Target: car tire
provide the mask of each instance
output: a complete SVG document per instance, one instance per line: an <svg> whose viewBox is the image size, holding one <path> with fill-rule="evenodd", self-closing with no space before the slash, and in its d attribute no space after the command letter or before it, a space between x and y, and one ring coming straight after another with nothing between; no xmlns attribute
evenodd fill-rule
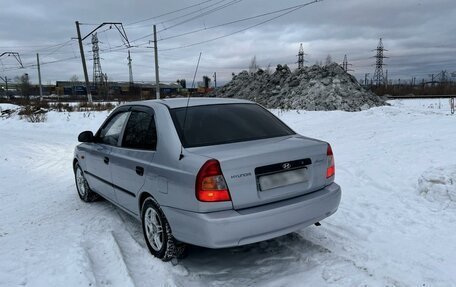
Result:
<svg viewBox="0 0 456 287"><path fill-rule="evenodd" d="M180 259L186 255L187 245L178 241L173 237L170 226L159 205L152 197L148 197L143 203L141 210L141 221L144 237L148 248L152 255L166 262L174 258Z"/></svg>
<svg viewBox="0 0 456 287"><path fill-rule="evenodd" d="M82 169L78 163L76 163L74 167L75 178L76 188L79 196L82 201L87 202L92 202L98 199L99 195L91 190L85 177L84 173Z"/></svg>

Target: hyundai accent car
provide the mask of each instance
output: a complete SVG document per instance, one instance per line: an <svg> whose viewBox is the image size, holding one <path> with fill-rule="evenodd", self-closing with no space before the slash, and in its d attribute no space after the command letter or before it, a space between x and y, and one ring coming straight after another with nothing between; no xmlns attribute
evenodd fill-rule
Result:
<svg viewBox="0 0 456 287"><path fill-rule="evenodd" d="M95 134L90 131L81 132L78 139L81 143L75 149L73 166L78 194L83 201L90 202L101 196L140 221L148 248L153 255L165 261L182 254L187 244L211 248L226 248L258 242L287 234L317 223L337 211L341 197L341 189L335 182L335 165L331 146L326 142L299 135L266 109L250 101L233 99L203 98L169 99L134 102L120 106L113 111Z"/></svg>

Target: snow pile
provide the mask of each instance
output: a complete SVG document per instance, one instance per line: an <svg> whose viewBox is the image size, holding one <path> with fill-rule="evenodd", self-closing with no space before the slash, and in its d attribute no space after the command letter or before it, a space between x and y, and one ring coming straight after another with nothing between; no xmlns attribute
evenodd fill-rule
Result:
<svg viewBox="0 0 456 287"><path fill-rule="evenodd" d="M311 111L330 110L359 111L378 106L386 105L385 100L360 86L355 78L351 75L345 72L340 65L334 63L330 65L322 67L316 65L295 70L293 73L288 66L278 65L275 72L271 74L260 69L255 74L249 74L246 70L233 77L232 81L214 92L215 96L220 97L231 97L251 100L259 103L269 108L294 109L303 109Z"/></svg>
<svg viewBox="0 0 456 287"><path fill-rule="evenodd" d="M425 198L432 202L440 203L444 204L448 204L452 202L456 203L456 165L428 169L418 180L418 189L421 194L425 196Z"/></svg>

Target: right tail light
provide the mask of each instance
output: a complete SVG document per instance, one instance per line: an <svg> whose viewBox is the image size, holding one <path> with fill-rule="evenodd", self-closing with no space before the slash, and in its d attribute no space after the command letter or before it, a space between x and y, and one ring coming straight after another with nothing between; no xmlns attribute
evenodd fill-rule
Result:
<svg viewBox="0 0 456 287"><path fill-rule="evenodd" d="M330 144L328 144L327 151L327 163L326 178L330 178L334 176L335 176L335 164L333 152Z"/></svg>

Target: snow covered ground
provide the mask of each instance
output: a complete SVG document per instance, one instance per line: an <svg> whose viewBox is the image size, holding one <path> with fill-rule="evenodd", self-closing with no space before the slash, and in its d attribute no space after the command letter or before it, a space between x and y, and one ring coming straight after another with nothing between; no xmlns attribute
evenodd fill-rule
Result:
<svg viewBox="0 0 456 287"><path fill-rule="evenodd" d="M323 222L321 227L312 226L295 233L272 240L237 248L214 250L192 247L186 260L165 264L149 255L138 223L105 201L86 204L80 201L76 193L71 166L72 154L79 131L96 130L108 113L49 113L47 123L29 123L16 117L0 120L0 286L365 286L456 286L456 115L450 115L448 100L392 100L392 106L377 108L355 113L339 112L273 111L298 132L328 141L332 144L336 162L336 180L343 188L343 198L338 212Z"/></svg>

